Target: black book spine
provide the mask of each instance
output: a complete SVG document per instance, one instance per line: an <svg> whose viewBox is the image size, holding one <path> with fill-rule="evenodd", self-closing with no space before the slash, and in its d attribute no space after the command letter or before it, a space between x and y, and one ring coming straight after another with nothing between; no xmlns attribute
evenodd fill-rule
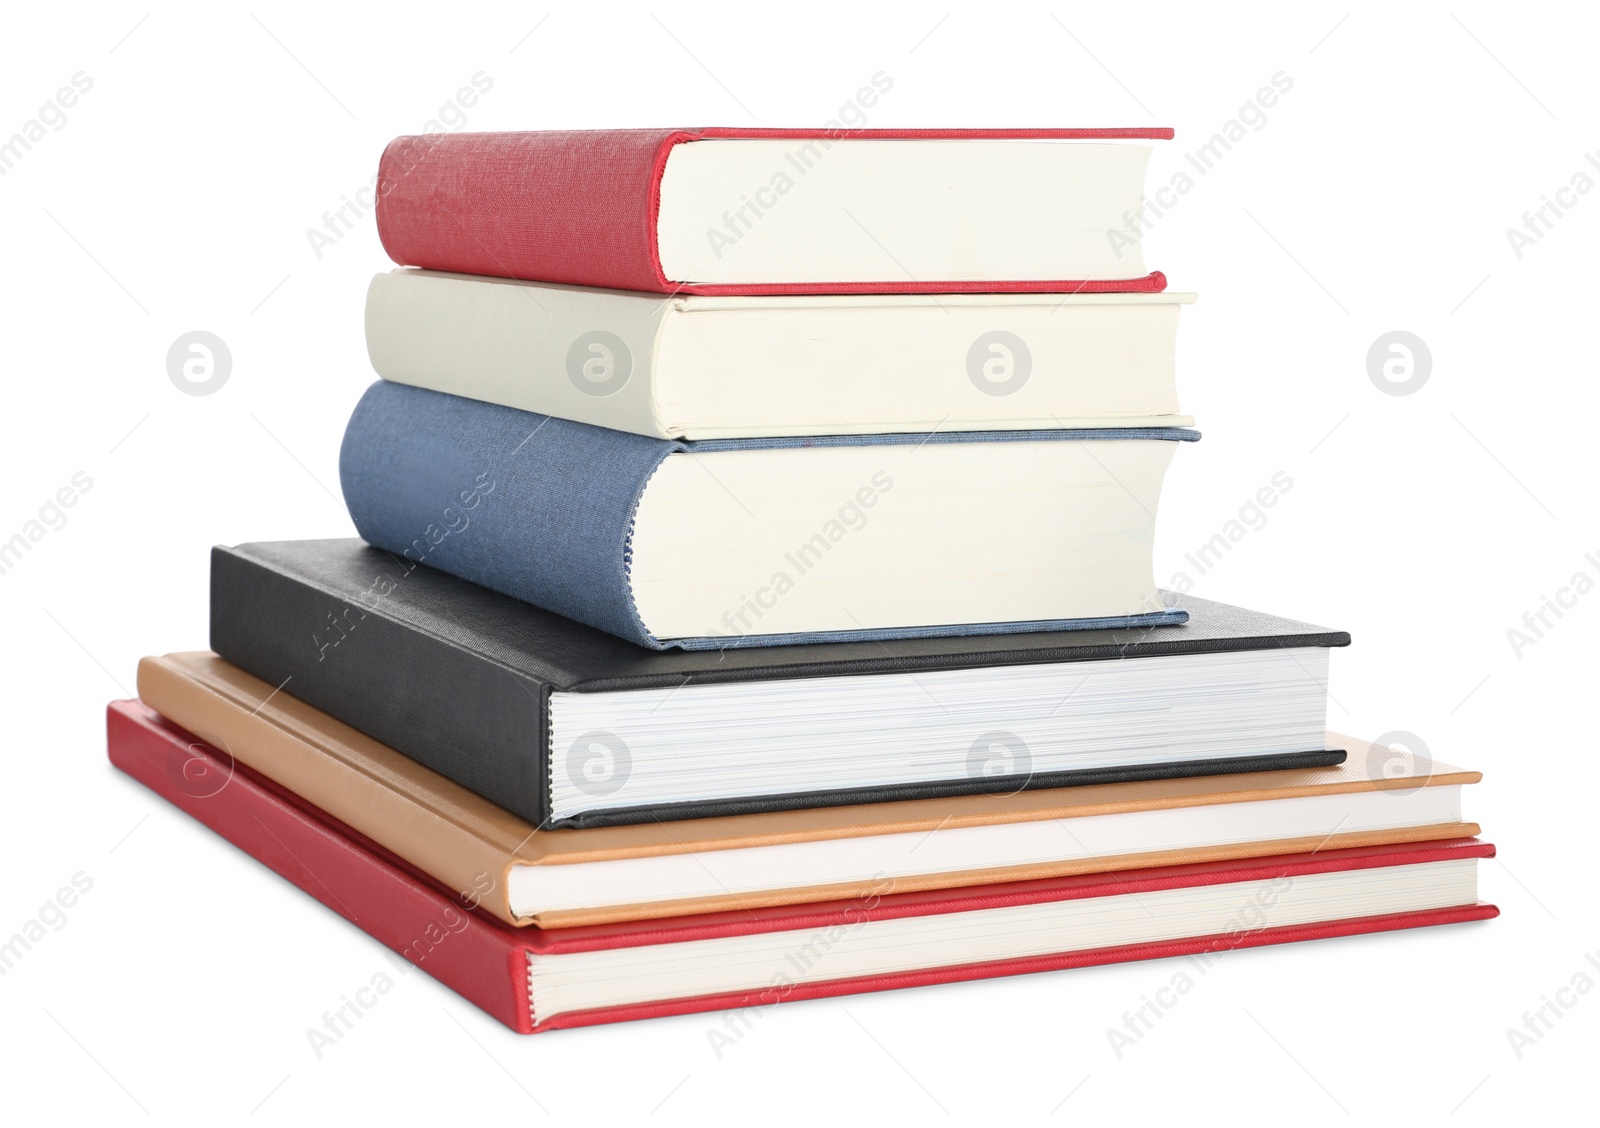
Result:
<svg viewBox="0 0 1600 1128"><path fill-rule="evenodd" d="M387 613L384 600L410 575L405 562L396 561L392 573L379 575L365 592L327 592L220 546L212 552L210 645L222 658L540 827L548 817L548 686L446 638L419 630Z"/></svg>

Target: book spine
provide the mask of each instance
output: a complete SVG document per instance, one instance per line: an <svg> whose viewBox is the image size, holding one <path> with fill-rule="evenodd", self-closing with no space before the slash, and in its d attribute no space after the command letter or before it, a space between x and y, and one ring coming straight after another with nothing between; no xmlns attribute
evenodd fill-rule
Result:
<svg viewBox="0 0 1600 1128"><path fill-rule="evenodd" d="M114 765L384 944L393 954L381 971L388 984L397 984L413 967L420 968L515 1031L532 1032L526 993L526 946L443 892L362 845L256 773L166 723L138 702L114 702L107 711L108 757Z"/></svg>
<svg viewBox="0 0 1600 1128"><path fill-rule="evenodd" d="M413 270L377 274L369 285L365 314L366 342L374 370L386 380L652 437L670 438L656 411L656 340L665 319L674 315L673 304L651 295L623 291L564 288L524 282L470 279Z"/></svg>
<svg viewBox="0 0 1600 1128"><path fill-rule="evenodd" d="M453 272L662 293L674 290L660 270L655 234L659 181L671 141L685 135L666 129L477 134L439 134L399 137L387 146L380 161L376 214L379 236L388 255L399 264Z"/></svg>
<svg viewBox="0 0 1600 1128"><path fill-rule="evenodd" d="M346 503L361 538L412 565L425 564L649 648L663 648L647 631L633 604L628 574L628 542L634 514L649 477L678 444L380 380L361 399L347 428L340 455L340 476Z"/></svg>
<svg viewBox="0 0 1600 1128"><path fill-rule="evenodd" d="M537 826L547 818L548 687L529 676L511 671L480 654L397 619L387 611L386 597L407 580L411 566L402 558L361 592L327 592L218 546L212 553L210 644L220 656L254 676L372 737Z"/></svg>

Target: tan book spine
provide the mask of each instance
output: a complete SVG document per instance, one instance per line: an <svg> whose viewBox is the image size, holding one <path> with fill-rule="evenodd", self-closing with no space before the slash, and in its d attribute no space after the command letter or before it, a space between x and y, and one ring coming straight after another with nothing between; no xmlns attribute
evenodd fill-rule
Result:
<svg viewBox="0 0 1600 1128"><path fill-rule="evenodd" d="M296 723L297 702L259 682L267 692L254 701L215 682L206 685L170 658L144 658L138 667L137 688L144 703L237 760L317 806L508 923L527 924L512 915L507 898L507 873L516 856L517 841L498 828L493 814L474 808L487 807L518 827L517 819L436 775L424 789L409 785L404 772L390 770L367 749L342 747L340 742L323 740L315 726Z"/></svg>

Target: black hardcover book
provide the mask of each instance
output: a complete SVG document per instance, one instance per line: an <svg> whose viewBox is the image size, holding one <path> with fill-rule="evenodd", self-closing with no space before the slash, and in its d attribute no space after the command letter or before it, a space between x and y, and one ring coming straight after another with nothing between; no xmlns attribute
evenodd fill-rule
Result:
<svg viewBox="0 0 1600 1128"><path fill-rule="evenodd" d="M212 556L211 645L222 657L539 826L595 826L1034 788L1337 764L1345 753L1325 747L1327 653L1350 642L1347 634L1189 596L1165 595L1190 615L1187 624L1131 630L1078 631L741 648L692 652L654 651L351 539L217 546Z"/></svg>

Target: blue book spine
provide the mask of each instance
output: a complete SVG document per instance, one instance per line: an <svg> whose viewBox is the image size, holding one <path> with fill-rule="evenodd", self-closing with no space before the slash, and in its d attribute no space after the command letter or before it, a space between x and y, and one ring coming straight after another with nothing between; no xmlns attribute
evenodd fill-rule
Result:
<svg viewBox="0 0 1600 1128"><path fill-rule="evenodd" d="M634 607L629 580L631 530L640 498L661 461L675 452L875 444L1131 438L1189 441L1200 437L1190 429L951 433L683 442L636 435L380 380L364 393L347 427L340 453L340 478L347 506L360 537L409 563L434 567L652 649L695 649L812 642L1158 625L1185 622L1187 614L1174 608L1124 617L1032 623L973 624L796 635L660 640L651 635Z"/></svg>

